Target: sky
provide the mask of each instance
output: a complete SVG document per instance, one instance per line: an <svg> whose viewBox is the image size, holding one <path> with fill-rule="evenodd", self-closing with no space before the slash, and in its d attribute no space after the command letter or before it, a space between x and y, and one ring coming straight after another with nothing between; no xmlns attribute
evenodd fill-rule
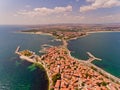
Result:
<svg viewBox="0 0 120 90"><path fill-rule="evenodd" d="M0 0L0 25L5 25L3 24L12 25L23 25L44 24L48 24L65 23L82 23L90 24L109 23L120 23L120 0Z"/></svg>

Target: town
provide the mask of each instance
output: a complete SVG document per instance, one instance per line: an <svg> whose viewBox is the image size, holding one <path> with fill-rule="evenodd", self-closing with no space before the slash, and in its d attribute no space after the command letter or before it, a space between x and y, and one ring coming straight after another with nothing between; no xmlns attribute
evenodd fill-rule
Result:
<svg viewBox="0 0 120 90"><path fill-rule="evenodd" d="M120 88L120 84L119 79L113 77L113 78L108 77L108 76L101 72L99 72L96 70L98 69L91 65L90 67L89 64L91 62L86 61L78 60L74 58L70 55L70 52L64 45L62 46L46 48L45 51L46 52L45 54L41 56L35 55L35 53L28 50L19 51L19 47L17 48L16 53L17 54L19 54L21 59L23 59L33 63L38 63L42 65L45 69L49 78L50 88L50 90L119 90ZM88 60L91 58L92 58L91 56ZM89 54L91 55L90 52ZM31 54L32 53L34 54Z"/></svg>
<svg viewBox="0 0 120 90"><path fill-rule="evenodd" d="M46 34L54 36L57 40L62 40L60 39L69 40L74 39L88 35L90 34L88 33L101 32L118 32L120 31L120 27L119 24L104 25L100 24L56 24L52 25L41 25L35 26L31 26L29 27L33 29L23 30L19 32L23 33L27 33L38 34Z"/></svg>
<svg viewBox="0 0 120 90"><path fill-rule="evenodd" d="M70 52L67 48L68 43L67 42L67 41L88 35L92 32L111 32L111 29L105 25L106 26L98 25L94 25L94 27L90 25L76 24L76 25L67 24L67 25L44 25L34 29L34 25L32 30L24 30L20 32L25 33L30 33L32 32L34 34L45 34L53 36L56 40L60 40L63 44L64 45L56 46L46 45L46 44L41 47L44 49L39 52L44 52L44 54L40 56L35 54L34 52L27 50L19 51L20 46L16 49L15 53L19 55L21 59L26 60L29 62L36 63L37 63L43 66L43 67L47 73L49 80L49 89L52 90L119 90L120 88L120 79L110 74L98 67L91 63L92 62L95 60L97 60L101 61L102 59L96 57L89 52L86 52L87 55L88 53L88 59L86 60L79 60L73 57L72 57ZM120 29L118 26L114 25L112 26L111 24L112 30L113 31L120 31Z"/></svg>

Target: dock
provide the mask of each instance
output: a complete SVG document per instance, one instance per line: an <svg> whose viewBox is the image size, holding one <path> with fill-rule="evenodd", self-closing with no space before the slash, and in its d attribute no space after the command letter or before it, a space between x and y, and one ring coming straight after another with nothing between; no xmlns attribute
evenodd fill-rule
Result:
<svg viewBox="0 0 120 90"><path fill-rule="evenodd" d="M89 60L88 58L87 62L91 62L95 60L97 60L101 61L102 59L96 57L92 54L89 52L87 52L87 53L89 57Z"/></svg>

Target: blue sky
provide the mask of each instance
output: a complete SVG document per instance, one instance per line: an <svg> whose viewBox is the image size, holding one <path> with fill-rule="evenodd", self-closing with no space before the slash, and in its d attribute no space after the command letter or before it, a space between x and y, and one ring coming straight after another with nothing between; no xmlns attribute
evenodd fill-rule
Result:
<svg viewBox="0 0 120 90"><path fill-rule="evenodd" d="M0 24L45 24L62 23L119 23L120 21L120 0L0 0Z"/></svg>

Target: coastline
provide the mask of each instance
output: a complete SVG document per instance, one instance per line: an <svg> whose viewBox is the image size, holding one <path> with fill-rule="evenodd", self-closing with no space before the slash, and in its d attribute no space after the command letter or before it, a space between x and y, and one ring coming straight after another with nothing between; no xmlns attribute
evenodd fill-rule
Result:
<svg viewBox="0 0 120 90"><path fill-rule="evenodd" d="M48 81L47 89L50 90L50 81L48 75L48 73L45 67L42 66L44 65L37 63L34 64L39 68L44 70L46 75L46 78Z"/></svg>
<svg viewBox="0 0 120 90"><path fill-rule="evenodd" d="M66 40L67 41L75 40L79 38L85 37L91 34L98 33L110 33L114 32L112 33L116 32L120 32L120 31L89 31L91 32L86 32L86 35L81 36L73 38ZM54 37L56 41L63 41L60 39L56 39L56 37L49 33L39 32L26 32L21 31L17 32L14 33L26 34L30 34L41 35L46 35Z"/></svg>
<svg viewBox="0 0 120 90"><path fill-rule="evenodd" d="M44 70L47 76L48 80L48 90L50 90L50 86L51 80L50 82L51 78L49 77L49 73L47 69L45 64L42 62L36 62L32 59L29 58L29 57L21 55L18 51L19 51L19 48L17 48L15 52L15 54L19 55L19 57L21 60L25 60L29 62L34 64L40 68L41 68L42 67ZM38 58L39 58L37 55L35 56ZM41 67L40 67L40 66L41 66Z"/></svg>
<svg viewBox="0 0 120 90"><path fill-rule="evenodd" d="M92 32L87 32L88 34L97 33L105 33L116 32L120 32L120 31L90 31Z"/></svg>
<svg viewBox="0 0 120 90"><path fill-rule="evenodd" d="M116 82L120 83L120 78L117 77L113 75L99 67L90 62L90 63L84 60L79 59L71 55L71 54L70 50L66 47L67 51L68 51L69 57L70 57L80 62L81 63L83 63L87 65L85 66L94 67L99 71L97 72L99 72L103 74L107 77L115 80L115 82ZM64 45L63 44L63 46L64 46Z"/></svg>
<svg viewBox="0 0 120 90"><path fill-rule="evenodd" d="M120 31L93 31L89 32L86 32L86 35L77 37L76 38L72 38L66 41L76 40L76 39L85 37L91 34L100 33L110 33L119 32L120 34Z"/></svg>
<svg viewBox="0 0 120 90"><path fill-rule="evenodd" d="M56 83L55 86L51 86L53 85L53 80L52 82L53 79L51 75L55 75L53 74L51 74L54 69L49 69L49 67L50 63L48 62L50 58L49 58L45 56L50 54L49 53L51 54L54 49L55 48L56 48L55 52L59 50L65 50L66 52L67 54L68 52L68 56L65 57L70 59L67 60L70 62L75 62L73 61L78 62L79 65L80 63L80 67L82 65L87 68L91 68L89 69L93 70L98 73L98 77L99 76L101 75L103 79L108 80L112 83L110 84L120 85L120 79L116 78L115 76L111 75L100 68L99 68L91 63L89 63L85 61L78 59L72 56L71 57L70 51L65 47L67 46L61 45L63 46L55 47L50 48L50 51L49 50L49 49L48 49L46 54L41 56L42 57L40 57L36 55L35 55L38 59L33 58L33 59L28 58L30 57L25 56L22 58L21 56L20 58L28 61L29 62L36 63L42 65L46 72L49 79L49 90L51 90L51 88L56 86ZM62 68L62 67L58 70L57 71L57 72L61 72ZM58 61L55 60L55 62L58 62ZM58 90L60 89L56 89L54 90ZM75 67L70 67L72 68L76 67L74 66ZM20 52L16 53L19 54L19 53ZM44 60L41 59L45 58L44 59ZM60 65L58 63L56 64ZM71 59L70 61L68 60ZM45 61L48 60L47 62ZM52 48L52 52L51 50ZM55 66L54 68L56 68ZM75 69L74 71L76 71ZM57 67L58 69L58 66Z"/></svg>
<svg viewBox="0 0 120 90"><path fill-rule="evenodd" d="M115 82L119 82L120 83L119 81L120 81L120 79L110 74L111 74L96 66L97 66L91 63L90 64L86 63L86 61L83 61L74 57L71 55L70 51L68 50L67 45L68 45L68 42L67 41L73 40L73 39L70 39L70 40L65 41L67 43L67 45L64 45L64 42L63 45L67 50L69 54L69 57L74 59L80 62L80 63L84 63L87 66L91 67L91 66L96 67L98 69L98 71L105 73L103 75L107 76L107 75L109 75L109 77L111 77ZM47 75L49 77L49 80L51 80L51 78L49 76L51 75L49 75L49 70L47 70L48 68L46 67L46 65L41 64L40 62L39 64L41 64L45 68L45 71L46 71ZM81 37L84 37L86 36L89 35L89 34L82 36L74 38L74 39L81 38ZM104 33L103 31L100 31L100 32L91 32L91 33L101 33L101 32ZM37 34L43 34L44 35L43 33L37 33ZM51 83L49 83L49 88ZM30 34L30 33L27 33L27 34ZM35 34L35 33L32 33L32 34ZM54 37L52 34L49 34L52 35ZM113 31L112 32L113 32ZM120 32L120 31L119 31ZM105 32L106 33L106 32ZM45 35L46 35L46 34ZM48 34L47 34L48 35ZM62 40L61 40L62 41ZM88 65L87 64L88 64ZM50 89L50 88L49 89Z"/></svg>
<svg viewBox="0 0 120 90"><path fill-rule="evenodd" d="M81 63L82 63L89 67L94 67L97 71L98 72L105 76L106 77L110 79L110 80L120 84L120 78L117 77L113 75L99 67L90 62L90 63L84 60L79 59L71 55L71 51L68 49L66 45L62 45L67 49L69 57L74 59ZM67 46L68 44L66 40ZM81 38L80 36L79 38ZM120 31L119 30L119 32L120 32ZM95 31L95 33L96 33L96 32ZM103 31L103 33L104 33L104 32ZM86 35L85 34L85 36L86 36ZM77 38L76 37L76 39L77 39Z"/></svg>
<svg viewBox="0 0 120 90"><path fill-rule="evenodd" d="M73 38L72 38L66 41L76 40L76 39L85 37L89 35L89 33L86 33L86 35L81 36Z"/></svg>

